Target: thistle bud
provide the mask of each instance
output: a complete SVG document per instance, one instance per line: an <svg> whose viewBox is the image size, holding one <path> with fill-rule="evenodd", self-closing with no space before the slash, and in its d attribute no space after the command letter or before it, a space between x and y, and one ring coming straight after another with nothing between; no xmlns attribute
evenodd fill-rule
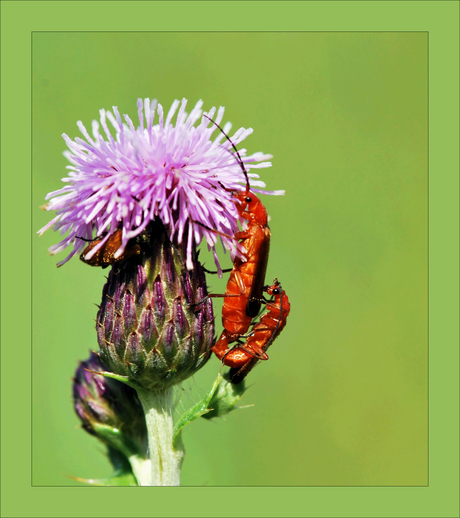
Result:
<svg viewBox="0 0 460 518"><path fill-rule="evenodd" d="M179 245L172 244L161 222L150 223L135 243L141 247L141 254L112 268L103 291L102 301L97 317L97 333L101 356L109 371L128 378L134 386L148 390L165 389L186 379L204 365L210 355L214 333L214 320L211 300L206 298L207 293L204 273L194 253L194 267L191 271L185 268L185 249Z"/></svg>
<svg viewBox="0 0 460 518"><path fill-rule="evenodd" d="M96 374L108 369L101 360L98 354L93 351L88 360L81 362L76 370L73 387L73 395L75 411L82 423L82 427L89 433L97 437L109 446L124 454L127 458L133 455L142 455L146 452L147 438L147 432L143 410L135 390L121 382Z"/></svg>

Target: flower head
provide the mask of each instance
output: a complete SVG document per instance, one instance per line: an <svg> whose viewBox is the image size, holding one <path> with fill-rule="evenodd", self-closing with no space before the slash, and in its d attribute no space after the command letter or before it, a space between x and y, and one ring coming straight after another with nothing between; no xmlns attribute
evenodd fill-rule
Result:
<svg viewBox="0 0 460 518"><path fill-rule="evenodd" d="M79 138L72 140L65 134L63 136L70 150L64 153L71 163L69 175L63 179L68 185L47 195L46 210L58 212L56 217L40 230L40 234L52 227L66 237L48 250L54 255L73 243L73 250L58 266L63 264L87 246L87 241L96 237L101 238L84 258L88 260L101 249L116 231L122 230L121 244L114 257L121 256L129 240L141 234L150 222L158 218L168 230L169 238L178 245L186 239L186 262L189 269L193 266L192 255L193 246L205 238L209 247L213 252L219 269L215 246L219 238L232 255L242 255L235 240L221 234L232 235L238 230L239 216L232 198L231 190L241 190L246 181L242 168L231 151L232 146L220 131L214 141L210 138L217 128L202 112L202 101L198 102L189 115L185 111L187 100L175 101L165 118L163 107L155 101L138 99L138 126L126 115L121 118L117 107L113 107L113 112L100 110L100 122L105 136L99 132L99 123L93 120L91 137L80 120L78 126L86 140ZM259 152L246 157L246 149L239 149L246 170L271 166L270 162L260 162L272 157ZM233 144L238 146L253 130L241 128L231 138ZM213 108L205 115L219 124L223 118L224 107L217 109ZM265 187L263 182L251 180L251 186ZM281 194L281 191L268 192L254 189L267 194ZM224 125L224 132L230 131L231 123ZM259 177L251 172L250 177ZM156 115L159 121L154 124Z"/></svg>

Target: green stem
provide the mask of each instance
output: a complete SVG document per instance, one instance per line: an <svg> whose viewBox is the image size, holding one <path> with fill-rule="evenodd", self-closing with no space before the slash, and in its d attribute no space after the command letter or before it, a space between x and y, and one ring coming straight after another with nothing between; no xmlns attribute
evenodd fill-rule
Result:
<svg viewBox="0 0 460 518"><path fill-rule="evenodd" d="M148 436L148 443L151 466L150 473L142 473L138 475L139 486L180 486L180 473L184 455L182 444L178 444L177 448L173 448L173 434L174 430L173 415L173 387L160 391L149 391L142 389L137 390L145 414Z"/></svg>

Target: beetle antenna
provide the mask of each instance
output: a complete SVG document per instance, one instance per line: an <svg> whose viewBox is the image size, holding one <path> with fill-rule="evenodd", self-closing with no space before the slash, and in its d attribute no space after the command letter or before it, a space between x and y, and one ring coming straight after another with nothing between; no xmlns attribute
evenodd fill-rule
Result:
<svg viewBox="0 0 460 518"><path fill-rule="evenodd" d="M246 188L248 192L250 190L249 179L248 174L245 168L244 164L238 151L236 147L230 138L218 124L213 120L205 114L203 116L206 118L216 126L226 138L230 143L234 150L238 158L238 162L240 165L245 176L246 182Z"/></svg>

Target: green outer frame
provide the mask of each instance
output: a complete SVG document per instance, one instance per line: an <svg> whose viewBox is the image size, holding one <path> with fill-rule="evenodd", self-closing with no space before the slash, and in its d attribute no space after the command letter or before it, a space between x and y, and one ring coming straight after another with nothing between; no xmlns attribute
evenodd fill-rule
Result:
<svg viewBox="0 0 460 518"><path fill-rule="evenodd" d="M7 517L164 516L205 516L420 517L458 517L459 454L458 437L458 249L458 141L458 86L459 3L455 1L310 1L194 2L54 1L42 2L2 1L2 54L2 215L14 215L15 223L22 223L29 233L21 232L2 217L2 275L2 312L3 321L14 324L2 327L2 388L15 385L15 397L3 402L2 465L3 500L1 515ZM137 491L131 501L126 494L129 488L103 488L113 494L101 496L94 487L64 488L31 487L30 464L30 322L18 321L26 311L15 311L17 307L30 308L31 246L29 238L20 235L34 235L31 225L31 207L23 203L18 211L16 197L30 195L30 176L20 175L19 171L30 171L30 146L24 146L31 127L31 31L150 31L152 18L165 31L206 31L210 26L221 31L429 31L430 109L430 143L429 218L430 314L430 474L428 487L325 487L177 488ZM15 383L17 372L13 356L19 348L26 351L21 384ZM20 415L17 411L17 401L25 402ZM179 499L171 491L182 491Z"/></svg>

